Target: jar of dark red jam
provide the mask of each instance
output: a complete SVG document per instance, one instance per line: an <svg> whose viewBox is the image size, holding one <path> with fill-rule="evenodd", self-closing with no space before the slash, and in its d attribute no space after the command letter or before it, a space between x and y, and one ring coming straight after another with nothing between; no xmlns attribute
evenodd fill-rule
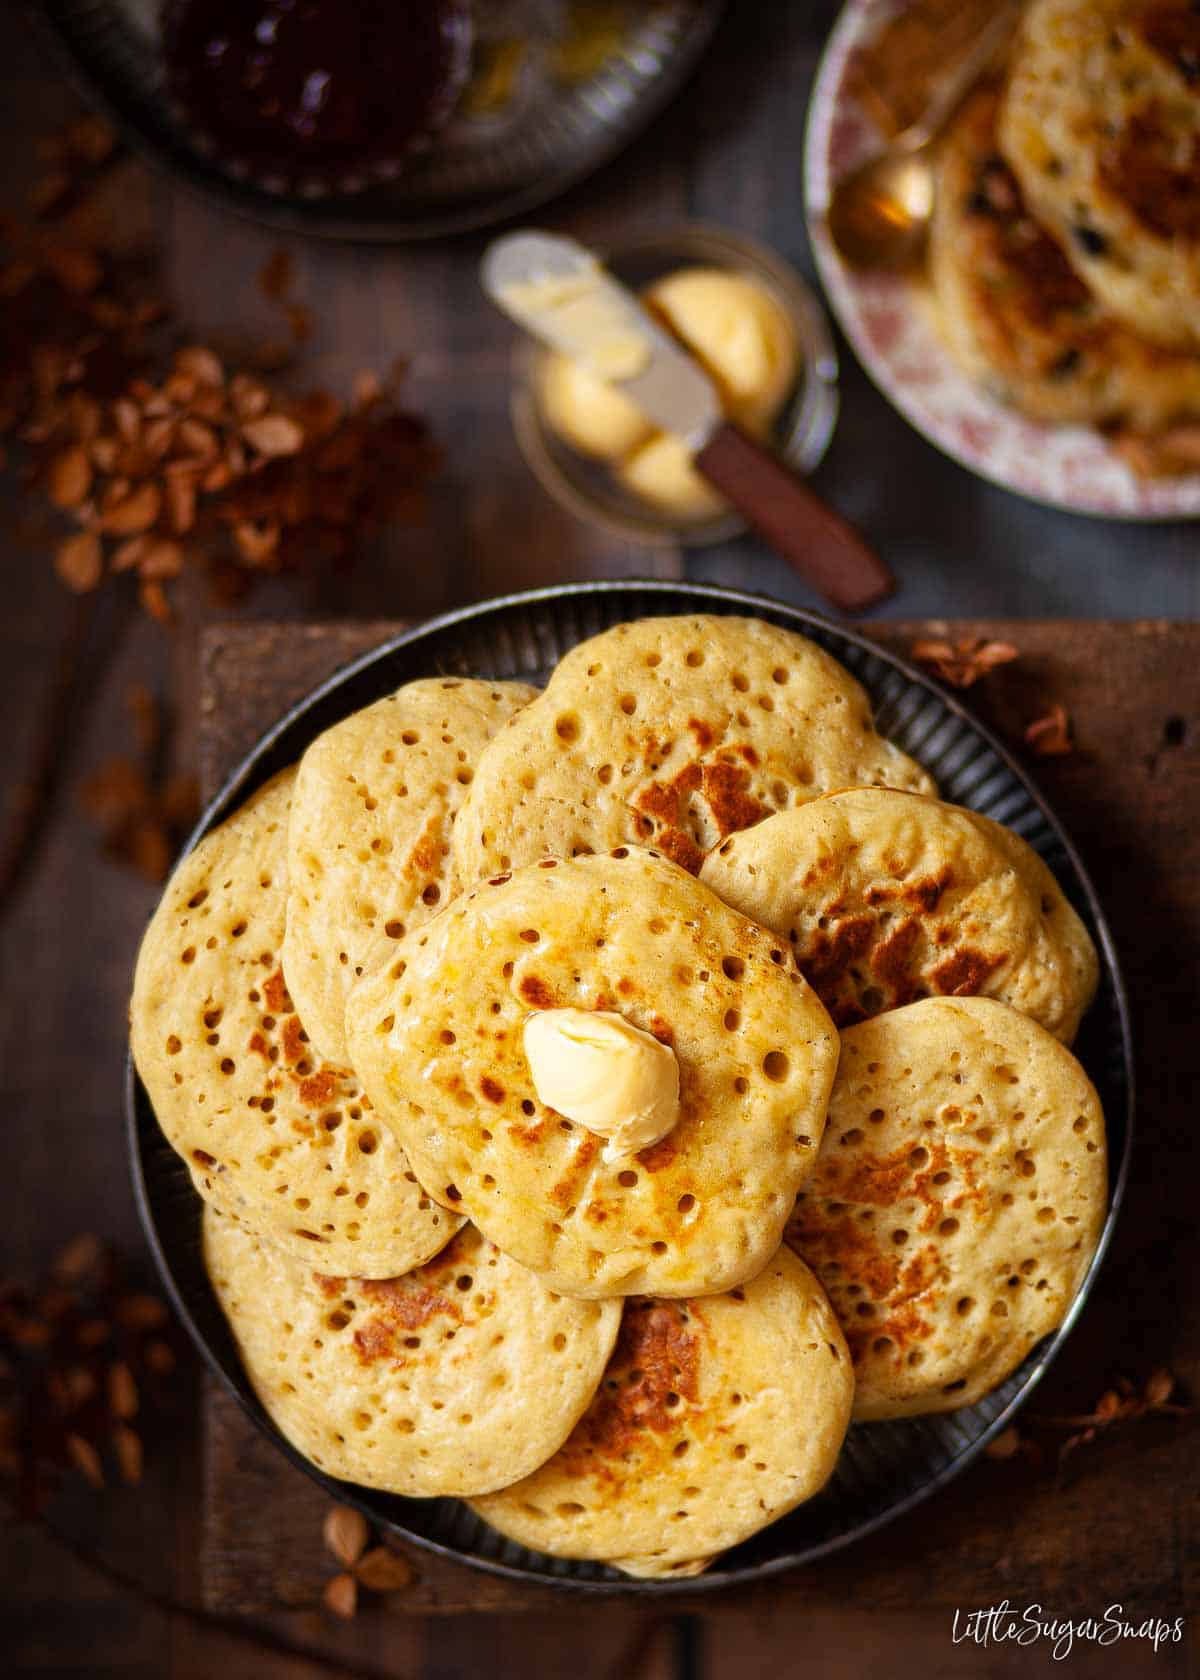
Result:
<svg viewBox="0 0 1200 1680"><path fill-rule="evenodd" d="M451 113L470 71L471 19L466 0L268 0L165 0L162 17L166 80L177 112L198 145L234 174L274 190L319 195L360 190L393 177L430 142Z"/></svg>

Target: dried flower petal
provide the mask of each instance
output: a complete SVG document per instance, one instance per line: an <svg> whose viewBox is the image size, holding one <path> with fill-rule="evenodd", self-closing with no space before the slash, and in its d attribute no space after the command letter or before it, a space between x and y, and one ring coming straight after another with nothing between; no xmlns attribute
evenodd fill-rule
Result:
<svg viewBox="0 0 1200 1680"><path fill-rule="evenodd" d="M123 497L105 506L100 519L100 528L111 535L128 536L148 531L158 518L162 501L161 492L153 482L143 482Z"/></svg>
<svg viewBox="0 0 1200 1680"><path fill-rule="evenodd" d="M75 593L85 593L97 587L102 574L102 555L99 537L94 532L86 531L65 540L59 547L55 556L55 568L62 581Z"/></svg>
<svg viewBox="0 0 1200 1680"><path fill-rule="evenodd" d="M199 385L219 387L224 383L224 370L220 359L210 350L201 346L191 346L177 351L174 360L174 371L195 381Z"/></svg>
<svg viewBox="0 0 1200 1680"><path fill-rule="evenodd" d="M139 1403L138 1388L128 1365L123 1361L118 1361L109 1366L106 1381L108 1407L114 1417L124 1420L130 1419L136 1415Z"/></svg>
<svg viewBox="0 0 1200 1680"><path fill-rule="evenodd" d="M1143 1399L1152 1408L1160 1407L1169 1401L1175 1387L1175 1378L1168 1369L1159 1369L1147 1379L1143 1389Z"/></svg>
<svg viewBox="0 0 1200 1680"><path fill-rule="evenodd" d="M273 414L249 421L242 428L242 434L248 443L261 454L268 457L280 457L296 453L304 444L304 432L296 422L285 415Z"/></svg>
<svg viewBox="0 0 1200 1680"><path fill-rule="evenodd" d="M1009 1460L1020 1452L1022 1443L1019 1431L1013 1426L1009 1426L993 1439L984 1449L986 1456L999 1460Z"/></svg>
<svg viewBox="0 0 1200 1680"><path fill-rule="evenodd" d="M66 1438L66 1450L71 1461L94 1489L101 1489L106 1485L99 1453L91 1443L77 1433L71 1432Z"/></svg>
<svg viewBox="0 0 1200 1680"><path fill-rule="evenodd" d="M157 1297L148 1293L134 1293L125 1296L119 1301L116 1311L117 1322L123 1327L130 1330L141 1331L160 1328L168 1322L169 1314L165 1304Z"/></svg>
<svg viewBox="0 0 1200 1680"><path fill-rule="evenodd" d="M350 1620L356 1615L357 1603L357 1584L353 1575L348 1573L342 1573L329 1580L321 1597L325 1608L340 1618Z"/></svg>
<svg viewBox="0 0 1200 1680"><path fill-rule="evenodd" d="M164 626L170 625L174 619L170 604L162 585L157 579L140 582L138 593L139 600L145 611L160 624Z"/></svg>
<svg viewBox="0 0 1200 1680"><path fill-rule="evenodd" d="M183 550L179 543L169 539L160 539L150 543L138 563L139 574L144 579L162 579L178 577L183 568Z"/></svg>
<svg viewBox="0 0 1200 1680"><path fill-rule="evenodd" d="M240 420L249 420L265 413L270 406L271 400L270 392L262 383L243 373L237 373L230 382L230 395L235 412Z"/></svg>
<svg viewBox="0 0 1200 1680"><path fill-rule="evenodd" d="M137 567L150 545L152 539L145 535L130 538L120 544L110 553L109 562L111 570L117 574Z"/></svg>
<svg viewBox="0 0 1200 1680"><path fill-rule="evenodd" d="M158 1339L148 1343L143 1353L143 1360L147 1368L156 1375L163 1376L170 1374L174 1369L177 1362L174 1352L168 1344Z"/></svg>
<svg viewBox="0 0 1200 1680"><path fill-rule="evenodd" d="M280 531L278 524L272 523L261 525L246 521L235 523L232 534L238 552L249 565L256 566L263 565L275 555L279 545Z"/></svg>
<svg viewBox="0 0 1200 1680"><path fill-rule="evenodd" d="M1071 753L1073 749L1072 729L1069 716L1062 704L1055 704L1047 715L1036 720L1027 727L1024 733L1024 740L1038 756L1059 756Z"/></svg>
<svg viewBox="0 0 1200 1680"><path fill-rule="evenodd" d="M144 1456L142 1442L138 1434L125 1423L115 1425L112 1434L113 1444L122 1480L129 1486L138 1486L142 1479Z"/></svg>
<svg viewBox="0 0 1200 1680"><path fill-rule="evenodd" d="M47 487L50 500L59 508L65 511L77 508L86 500L92 484L92 466L86 451L81 445L76 444L58 454L51 464Z"/></svg>
<svg viewBox="0 0 1200 1680"><path fill-rule="evenodd" d="M910 650L912 658L918 663L926 666L948 685L960 688L970 687L990 670L1019 658L1018 649L1010 643L979 638L964 638L953 644L946 640L920 639L914 642Z"/></svg>
<svg viewBox="0 0 1200 1680"><path fill-rule="evenodd" d="M71 1240L59 1254L53 1265L53 1275L65 1283L75 1284L80 1282L97 1268L103 1255L103 1249L99 1239L94 1233L81 1233Z"/></svg>
<svg viewBox="0 0 1200 1680"><path fill-rule="evenodd" d="M355 1573L360 1584L372 1592L387 1593L401 1590L411 1584L414 1578L413 1567L406 1558L386 1545L380 1545L367 1552L359 1561Z"/></svg>
<svg viewBox="0 0 1200 1680"><path fill-rule="evenodd" d="M324 1521L323 1534L325 1545L338 1562L347 1568L353 1567L362 1555L368 1543L369 1531L365 1518L355 1509L347 1506L332 1505L327 1513Z"/></svg>

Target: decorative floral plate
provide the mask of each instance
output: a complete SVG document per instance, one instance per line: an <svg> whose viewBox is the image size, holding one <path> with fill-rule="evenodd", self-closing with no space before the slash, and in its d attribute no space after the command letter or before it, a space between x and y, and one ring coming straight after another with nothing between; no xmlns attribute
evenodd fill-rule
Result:
<svg viewBox="0 0 1200 1680"><path fill-rule="evenodd" d="M856 272L845 263L827 235L825 218L834 182L881 147L882 135L852 91L855 56L906 0L848 0L830 37L813 89L806 136L805 187L809 229L820 274L834 313L864 368L900 413L935 446L979 476L1035 500L1072 511L1114 519L1153 520L1200 517L1200 475L1145 481L1132 472L1097 429L1078 426L1050 426L1031 421L989 396L959 368L937 334L930 302L921 284L910 277Z"/></svg>

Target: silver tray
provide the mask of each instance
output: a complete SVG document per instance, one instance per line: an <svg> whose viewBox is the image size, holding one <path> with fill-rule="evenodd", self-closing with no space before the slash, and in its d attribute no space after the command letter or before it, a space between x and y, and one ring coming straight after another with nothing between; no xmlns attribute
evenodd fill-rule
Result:
<svg viewBox="0 0 1200 1680"><path fill-rule="evenodd" d="M25 0L70 72L132 144L212 200L283 230L343 239L385 242L425 239L478 228L531 211L593 173L632 140L680 89L710 39L722 9L721 0L630 0L603 9L614 16L612 51L600 61L565 75L554 66L573 27L575 0L475 0L475 33L484 53L518 36L530 42L506 104L492 114L457 114L432 147L393 181L353 195L317 197L274 192L232 175L200 151L167 97L159 50L159 0Z"/></svg>
<svg viewBox="0 0 1200 1680"><path fill-rule="evenodd" d="M920 1503L962 1471L1029 1397L1081 1312L1111 1237L1128 1172L1133 1126L1133 1063L1127 1000L1109 929L1079 856L1045 801L1003 746L956 701L914 668L847 628L765 598L720 588L667 582L578 584L515 595L466 608L396 637L342 669L283 717L240 764L204 814L190 844L224 819L261 783L296 759L323 729L413 678L443 673L543 681L556 661L577 642L622 621L645 616L702 611L753 615L809 636L840 659L868 689L881 731L931 770L945 798L1005 822L1045 858L1086 923L1101 955L1101 986L1075 1049L1099 1091L1107 1117L1110 1169L1109 1209L1097 1254L1062 1327L1036 1347L1012 1377L979 1404L948 1415L852 1426L831 1482L819 1496L728 1553L706 1575L680 1581L631 1581L600 1565L550 1558L502 1539L456 1499L409 1500L346 1485L320 1473L280 1437L252 1392L207 1279L200 1252L200 1205L186 1167L165 1141L131 1062L127 1074L127 1128L134 1180L143 1225L169 1296L210 1367L280 1450L339 1501L356 1506L384 1531L494 1574L597 1593L691 1595L781 1572L846 1546Z"/></svg>

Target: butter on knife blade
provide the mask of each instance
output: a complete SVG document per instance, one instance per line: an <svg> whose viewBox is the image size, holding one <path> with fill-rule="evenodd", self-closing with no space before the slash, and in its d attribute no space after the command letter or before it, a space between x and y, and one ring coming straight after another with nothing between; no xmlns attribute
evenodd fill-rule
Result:
<svg viewBox="0 0 1200 1680"><path fill-rule="evenodd" d="M503 236L489 246L480 271L484 289L500 308L535 337L587 367L596 376L615 386L658 427L681 438L693 451L702 447L722 420L721 402L712 381L687 352L651 318L636 297L609 273L589 249L568 238L529 230Z"/></svg>
<svg viewBox="0 0 1200 1680"><path fill-rule="evenodd" d="M630 322L629 311L621 294L607 285L600 264L592 259L588 266L571 275L548 275L505 283L499 293L506 311L544 339L553 339L555 347L604 380L626 380L645 370L651 352L643 334Z"/></svg>

